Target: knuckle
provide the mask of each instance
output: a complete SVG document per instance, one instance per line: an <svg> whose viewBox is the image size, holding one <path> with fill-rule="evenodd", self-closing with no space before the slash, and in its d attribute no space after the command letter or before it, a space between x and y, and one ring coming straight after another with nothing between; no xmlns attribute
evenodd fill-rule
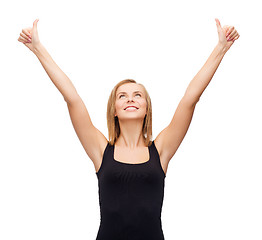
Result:
<svg viewBox="0 0 262 240"><path fill-rule="evenodd" d="M27 31L24 29L22 31L25 35L29 35Z"/></svg>

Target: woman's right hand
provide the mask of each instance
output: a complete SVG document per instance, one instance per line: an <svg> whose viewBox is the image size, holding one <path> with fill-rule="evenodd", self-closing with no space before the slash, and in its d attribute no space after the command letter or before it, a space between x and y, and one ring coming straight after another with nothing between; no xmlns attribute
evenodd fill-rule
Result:
<svg viewBox="0 0 262 240"><path fill-rule="evenodd" d="M31 28L26 28L22 29L22 32L21 32L19 37L18 40L19 41L21 42L32 51L40 44L40 42L37 29L37 23L39 20L40 19L36 19L33 24L33 27Z"/></svg>

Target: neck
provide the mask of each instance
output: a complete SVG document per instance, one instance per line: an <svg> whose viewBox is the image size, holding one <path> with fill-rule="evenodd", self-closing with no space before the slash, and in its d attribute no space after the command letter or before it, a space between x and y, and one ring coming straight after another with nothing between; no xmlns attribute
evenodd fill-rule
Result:
<svg viewBox="0 0 262 240"><path fill-rule="evenodd" d="M140 147L144 147L145 145L142 130L143 123L143 119L138 121L137 119L135 120L126 120L123 122L119 121L120 129L120 135L116 142L116 145L123 147L132 148Z"/></svg>

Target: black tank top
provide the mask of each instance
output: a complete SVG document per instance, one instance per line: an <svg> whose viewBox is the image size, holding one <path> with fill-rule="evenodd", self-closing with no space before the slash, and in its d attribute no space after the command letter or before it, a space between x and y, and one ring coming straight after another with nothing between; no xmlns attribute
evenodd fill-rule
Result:
<svg viewBox="0 0 262 240"><path fill-rule="evenodd" d="M115 146L108 143L105 149L101 165L97 173L99 192L100 218L100 225L96 240L165 240L162 229L161 216L162 206L164 194L165 174L162 168L158 152L153 141L148 148L150 157L147 162L135 164L121 162L114 159L114 152Z"/></svg>

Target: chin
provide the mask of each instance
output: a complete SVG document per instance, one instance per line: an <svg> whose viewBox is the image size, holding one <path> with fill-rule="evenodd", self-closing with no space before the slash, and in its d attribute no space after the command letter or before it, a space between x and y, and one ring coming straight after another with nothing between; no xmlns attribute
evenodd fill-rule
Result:
<svg viewBox="0 0 262 240"><path fill-rule="evenodd" d="M133 114L135 115L131 116L130 115L128 116L124 115L126 116L121 116L120 118L118 117L119 120L132 120L130 119L135 120L135 119L138 120L142 120L146 117L145 116L137 115Z"/></svg>

